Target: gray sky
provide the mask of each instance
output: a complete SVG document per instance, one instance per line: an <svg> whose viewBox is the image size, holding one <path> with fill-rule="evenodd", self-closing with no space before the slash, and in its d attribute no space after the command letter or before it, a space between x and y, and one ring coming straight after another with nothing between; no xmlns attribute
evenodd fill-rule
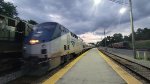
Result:
<svg viewBox="0 0 150 84"><path fill-rule="evenodd" d="M129 10L127 10L124 14L120 14L119 11L122 7L124 7L128 8L128 0L117 0L115 1L120 1L127 4L123 4L123 5L113 2L111 2L115 0L4 0L14 3L17 7L18 12L20 17L23 19L27 20L32 19L40 23L48 21L54 21L59 23L63 25L71 31L78 35L79 36L84 39L85 42L95 42L102 39L103 37L103 32L105 27L107 34L108 35L112 35L115 33L122 33L123 35L127 35L131 33L129 15ZM147 27L150 28L150 0L132 0L133 2L133 9L135 30L138 28L143 28ZM97 1L100 1L100 4L96 4Z"/></svg>

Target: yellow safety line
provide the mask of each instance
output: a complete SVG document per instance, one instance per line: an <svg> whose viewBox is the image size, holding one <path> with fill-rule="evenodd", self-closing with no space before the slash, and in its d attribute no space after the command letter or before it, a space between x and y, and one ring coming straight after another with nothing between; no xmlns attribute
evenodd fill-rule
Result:
<svg viewBox="0 0 150 84"><path fill-rule="evenodd" d="M114 69L127 83L128 84L142 84L142 82L141 82L135 78L123 69L114 62L100 51L99 52L100 56Z"/></svg>
<svg viewBox="0 0 150 84"><path fill-rule="evenodd" d="M82 57L85 56L85 55L88 51L84 53L75 59L70 63L68 64L63 68L56 73L48 79L41 84L54 84L67 72L69 71L67 70L70 70Z"/></svg>

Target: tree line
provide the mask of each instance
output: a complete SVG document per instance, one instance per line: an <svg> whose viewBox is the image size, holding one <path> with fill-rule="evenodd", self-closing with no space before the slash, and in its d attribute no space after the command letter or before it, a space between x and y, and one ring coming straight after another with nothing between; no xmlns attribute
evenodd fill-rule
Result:
<svg viewBox="0 0 150 84"><path fill-rule="evenodd" d="M116 33L112 36L108 36L103 39L101 40L103 41L98 41L96 44L96 46L107 46L113 43L115 43L125 41L131 42L132 40L132 32L130 35L126 36L124 36L120 33ZM150 40L150 28L146 28L142 29L143 28L138 28L136 32L135 33L135 39L136 41L143 40Z"/></svg>
<svg viewBox="0 0 150 84"><path fill-rule="evenodd" d="M7 2L3 1L5 0L0 0L0 14L4 15L8 17L15 18L19 18L20 19L18 16L18 12L16 8L18 7L16 6L14 6L13 3ZM29 23L34 25L39 24L35 21L33 20L26 20L28 21L24 20L25 21Z"/></svg>

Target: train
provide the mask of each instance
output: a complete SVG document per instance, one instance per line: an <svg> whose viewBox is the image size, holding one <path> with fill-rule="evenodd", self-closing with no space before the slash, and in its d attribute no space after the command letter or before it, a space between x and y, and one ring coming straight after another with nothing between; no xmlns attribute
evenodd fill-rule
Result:
<svg viewBox="0 0 150 84"><path fill-rule="evenodd" d="M124 41L123 42L119 42L110 44L109 47L114 48L125 49L129 49L130 48L129 43L130 42Z"/></svg>
<svg viewBox="0 0 150 84"><path fill-rule="evenodd" d="M24 57L27 61L26 62L28 66L29 64L28 68L29 68L32 75L37 75L41 73L43 74L45 72L51 70L55 68L61 64L68 62L69 60L73 58L77 55L89 49L90 49L90 47L86 45L82 39L75 34L70 31L62 25L56 22L46 22L39 24L34 27L33 26L33 31L25 38L23 50L24 52Z"/></svg>
<svg viewBox="0 0 150 84"><path fill-rule="evenodd" d="M21 60L23 56L22 55L22 50L24 37L28 35L30 31L31 32L33 27L34 26L25 21L21 20L18 18L14 18L8 17L4 15L1 15L0 13L0 74L3 74L9 72L7 71L12 71L18 69L20 69L22 65L22 61Z"/></svg>
<svg viewBox="0 0 150 84"><path fill-rule="evenodd" d="M23 41L24 37L28 35L29 33L30 32L31 32L34 25L27 23L27 22L16 18L15 20L15 18L11 18L0 14L0 47L1 45L0 51L0 55L3 56L8 53L16 53L21 52L23 45Z"/></svg>

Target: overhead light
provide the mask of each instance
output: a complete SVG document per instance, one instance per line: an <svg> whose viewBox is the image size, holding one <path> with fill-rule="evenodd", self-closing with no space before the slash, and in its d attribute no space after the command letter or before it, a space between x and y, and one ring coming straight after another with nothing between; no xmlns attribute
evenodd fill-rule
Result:
<svg viewBox="0 0 150 84"><path fill-rule="evenodd" d="M123 7L124 8L121 8L119 12L120 14L124 14L126 12L127 8Z"/></svg>
<svg viewBox="0 0 150 84"><path fill-rule="evenodd" d="M94 5L99 5L97 4L101 3L101 0L94 0Z"/></svg>

